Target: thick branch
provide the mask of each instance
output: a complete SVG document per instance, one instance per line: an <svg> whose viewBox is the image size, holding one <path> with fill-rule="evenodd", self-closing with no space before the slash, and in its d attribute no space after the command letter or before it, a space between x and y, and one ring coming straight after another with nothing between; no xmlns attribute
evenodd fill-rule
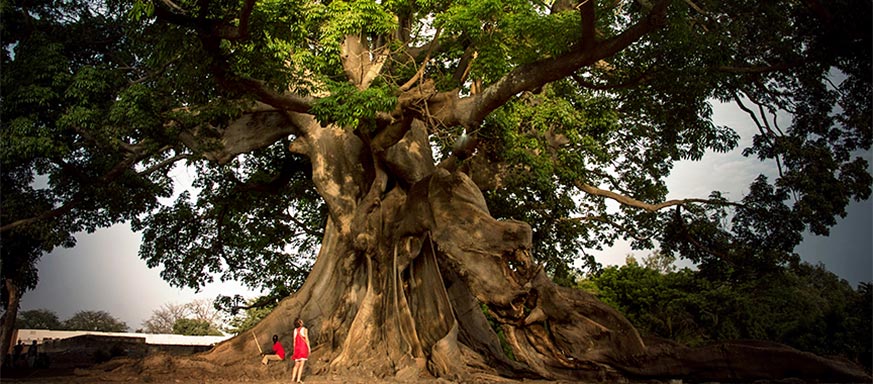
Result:
<svg viewBox="0 0 873 384"><path fill-rule="evenodd" d="M227 85L235 85L244 90L256 96L262 102L278 109L294 112L306 113L310 110L315 100L314 98L291 93L282 93L278 92L266 85L263 81L254 79L239 77L232 78L224 77L223 80Z"/></svg>
<svg viewBox="0 0 873 384"><path fill-rule="evenodd" d="M179 135L180 140L196 153L200 153L207 159L221 164L225 164L239 154L266 147L289 135L302 135L312 130L312 126L318 123L309 115L278 110L267 104L258 103L240 117L225 127L201 127L209 132L203 133L198 130L184 131ZM215 138L216 131L219 136Z"/></svg>
<svg viewBox="0 0 873 384"><path fill-rule="evenodd" d="M344 70L350 81L360 89L366 89L380 72L388 57L389 50L381 48L372 53L366 46L363 41L364 37L357 35L348 35L341 46L341 57ZM369 58L373 56L372 60Z"/></svg>
<svg viewBox="0 0 873 384"><path fill-rule="evenodd" d="M415 83L419 81L425 70L430 61L433 50L438 45L434 44L428 44L429 48L426 55L414 76L408 81L398 89L402 92L408 91ZM438 29L435 34L434 40L437 40L441 33L441 29Z"/></svg>
<svg viewBox="0 0 873 384"><path fill-rule="evenodd" d="M582 33L582 50L587 51L593 48L597 40L595 26L596 13L595 8L595 1L591 0L585 0L579 5L580 9Z"/></svg>
<svg viewBox="0 0 873 384"><path fill-rule="evenodd" d="M78 206L84 200L82 195L78 195L60 207L54 209L43 213L39 215L24 219L17 220L13 222L0 227L0 233L4 233L10 230L23 226L29 225L34 223L40 221L56 218L68 213Z"/></svg>
<svg viewBox="0 0 873 384"><path fill-rule="evenodd" d="M190 154L180 154L164 160L138 173L138 174L142 176L144 175L148 175L174 163L180 160L192 158L193 156Z"/></svg>
<svg viewBox="0 0 873 384"><path fill-rule="evenodd" d="M240 12L239 21L239 26L224 25L218 29L219 35L221 37L228 40L243 40L249 38L249 20L255 4L255 0L246 0Z"/></svg>
<svg viewBox="0 0 873 384"><path fill-rule="evenodd" d="M647 17L617 36L593 45L589 50L579 47L563 55L520 66L507 74L502 78L489 86L479 95L475 96L475 104L470 115L461 117L462 122L466 125L476 125L480 122L491 112L505 103L511 98L520 92L533 90L546 84L560 79L569 76L578 69L587 65L591 65L604 58L611 57L632 44L650 32L662 27L665 23L667 5L669 1L662 0L657 3Z"/></svg>
<svg viewBox="0 0 873 384"><path fill-rule="evenodd" d="M435 38L426 44L418 47L410 47L406 49L406 56L414 59L419 57L422 53L429 52L437 52L441 50L441 45L438 40ZM399 56L399 60L403 60L403 55Z"/></svg>
<svg viewBox="0 0 873 384"><path fill-rule="evenodd" d="M61 206L32 217L18 220L11 223L0 226L0 234L16 228L32 224L37 222L56 218L64 215L70 212L81 204L85 199L87 192L83 191L79 191L69 200ZM130 169L135 163L148 157L148 154L142 153L135 154L130 154L126 156L96 181L95 184L108 184L119 178L125 171ZM140 173L146 175L157 170L161 167L170 164L168 161L173 159L178 160L179 156L166 160Z"/></svg>
<svg viewBox="0 0 873 384"><path fill-rule="evenodd" d="M670 200L656 204L652 204L640 201L633 198L610 191L601 189L578 181L576 185L579 189L591 195L599 196L609 198L623 205L643 209L650 212L655 212L664 208L691 203L699 203L741 206L739 203L728 202L717 200L692 198L690 199Z"/></svg>

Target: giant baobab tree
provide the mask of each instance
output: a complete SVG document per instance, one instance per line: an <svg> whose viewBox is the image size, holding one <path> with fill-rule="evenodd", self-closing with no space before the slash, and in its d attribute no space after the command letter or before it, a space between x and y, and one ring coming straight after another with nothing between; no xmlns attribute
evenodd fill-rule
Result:
<svg viewBox="0 0 873 384"><path fill-rule="evenodd" d="M106 196L106 201L138 193L155 197L125 206L111 219L130 219L145 234L141 255L172 283L197 287L218 273L254 284L281 285L298 267L291 245L311 253L315 260L303 285L252 330L289 339L295 317L307 322L313 341L313 370L408 378L424 374L465 381L477 375L595 380L634 377L744 380L793 376L839 380L867 379L857 368L773 344L729 343L694 349L642 337L622 315L584 292L557 285L587 248L606 245L623 236L647 247L666 233L684 235L687 251L742 265L745 255L709 247L716 243L694 229L732 208L761 239L777 238L767 263L785 263L805 228L824 235L851 199L868 198L872 179L858 151L870 148L870 3L863 2L579 1L163 1L83 8L66 26L88 18L120 38L114 50L71 62L63 101L69 105L45 125L66 133L73 146L44 158L38 172L54 175L52 187L89 180L130 192ZM719 195L666 201L664 180L676 160L700 158L707 150L726 151L738 145L735 131L711 122L711 101L734 101L760 129L747 153L778 165L779 177L771 183L759 178L755 200L729 201ZM45 220L100 210L100 200L78 188L59 197L54 210L4 221L1 230L9 234ZM166 169L182 159L198 169L198 196L181 195L172 206L154 210L156 197L168 195ZM224 343L199 358L226 367L257 365L257 347L247 333ZM93 14L111 10L121 15L111 23ZM766 225L776 212L787 220L785 225ZM775 116L793 116L788 127ZM620 210L607 209L607 200L620 204Z"/></svg>

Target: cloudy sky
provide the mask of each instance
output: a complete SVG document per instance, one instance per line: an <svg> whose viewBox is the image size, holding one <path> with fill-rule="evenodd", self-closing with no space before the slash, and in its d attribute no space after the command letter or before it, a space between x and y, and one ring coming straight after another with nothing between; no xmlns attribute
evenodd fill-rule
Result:
<svg viewBox="0 0 873 384"><path fill-rule="evenodd" d="M125 322L132 331L142 327L142 323L157 309L165 304L184 304L199 299L212 299L221 294L228 295L241 294L249 298L258 295L235 282L217 283L204 287L200 292L172 287L161 279L157 269L149 269L138 256L141 234L132 232L127 224L119 224L90 234L79 234L76 248L58 250L43 257L39 264L40 282L36 290L24 294L21 310L46 309L56 312L62 321L82 310L103 310ZM727 106L718 106L713 119L720 125L729 125L738 131L745 139L736 150L726 154L707 154L701 162L678 164L668 180L672 198L707 197L712 190L724 191L729 199L740 200L746 192L749 184L758 174L774 175L774 166L740 156L741 150L749 143L750 122L746 116ZM803 259L812 263L822 262L830 270L854 285L873 280L873 201L853 202L846 218L840 219L829 237L808 236L797 250ZM619 244L611 249L596 253L599 262L605 265L621 265L630 250L625 244ZM186 183L190 177L184 169L174 172L179 183ZM867 161L873 161L868 152Z"/></svg>

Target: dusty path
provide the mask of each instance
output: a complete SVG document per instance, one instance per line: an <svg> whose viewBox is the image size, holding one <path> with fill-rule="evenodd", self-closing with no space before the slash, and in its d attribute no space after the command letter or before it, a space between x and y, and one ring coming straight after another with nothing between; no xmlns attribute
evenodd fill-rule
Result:
<svg viewBox="0 0 873 384"><path fill-rule="evenodd" d="M38 375L30 377L10 378L0 376L0 380L3 384L10 383L33 384L55 384L116 383L156 383L179 384L235 384L248 383L271 384L291 384L290 375L288 379L252 379L234 380L210 377L180 379L164 376L157 378L146 375L135 378L77 376L79 375L49 376ZM327 376L318 375L303 378L306 384L367 384L380 383L391 384L412 383L435 384L447 384L453 382L449 380L428 378L407 382L374 378L361 378L331 375ZM497 378L490 380L483 378L469 383L513 383L536 384L569 384L572 382L560 381L527 380L517 381L501 380Z"/></svg>
<svg viewBox="0 0 873 384"><path fill-rule="evenodd" d="M0 383L43 384L67 383L72 384L101 383L132 383L187 384L233 384L248 383L271 384L291 384L290 371L285 375L281 372L269 372L270 378L230 378L204 372L193 378L190 370L179 376L164 373L153 375L144 372L138 375L128 375L96 370L62 369L42 369L34 370L0 371ZM448 384L454 381L429 377L421 377L414 380L403 381L392 379L384 379L369 377L360 377L348 375L311 375L303 377L306 384L371 384L375 383L396 384L416 383L427 384ZM577 382L536 380L514 380L493 376L482 375L464 383L499 384L586 384Z"/></svg>

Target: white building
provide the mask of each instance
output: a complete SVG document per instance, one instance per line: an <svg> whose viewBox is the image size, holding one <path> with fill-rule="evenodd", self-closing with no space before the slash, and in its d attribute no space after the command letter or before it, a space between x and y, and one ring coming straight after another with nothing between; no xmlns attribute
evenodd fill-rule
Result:
<svg viewBox="0 0 873 384"><path fill-rule="evenodd" d="M47 341L54 340L60 340L73 337L85 335L116 337L141 338L145 338L145 343L151 345L174 345L197 346L212 346L232 337L232 335L216 336L193 336L169 334L128 333L114 332L84 331L64 331L37 329L19 329L13 336L13 345L17 344L20 339L24 345L31 345L32 341L36 340L38 344L42 344Z"/></svg>

